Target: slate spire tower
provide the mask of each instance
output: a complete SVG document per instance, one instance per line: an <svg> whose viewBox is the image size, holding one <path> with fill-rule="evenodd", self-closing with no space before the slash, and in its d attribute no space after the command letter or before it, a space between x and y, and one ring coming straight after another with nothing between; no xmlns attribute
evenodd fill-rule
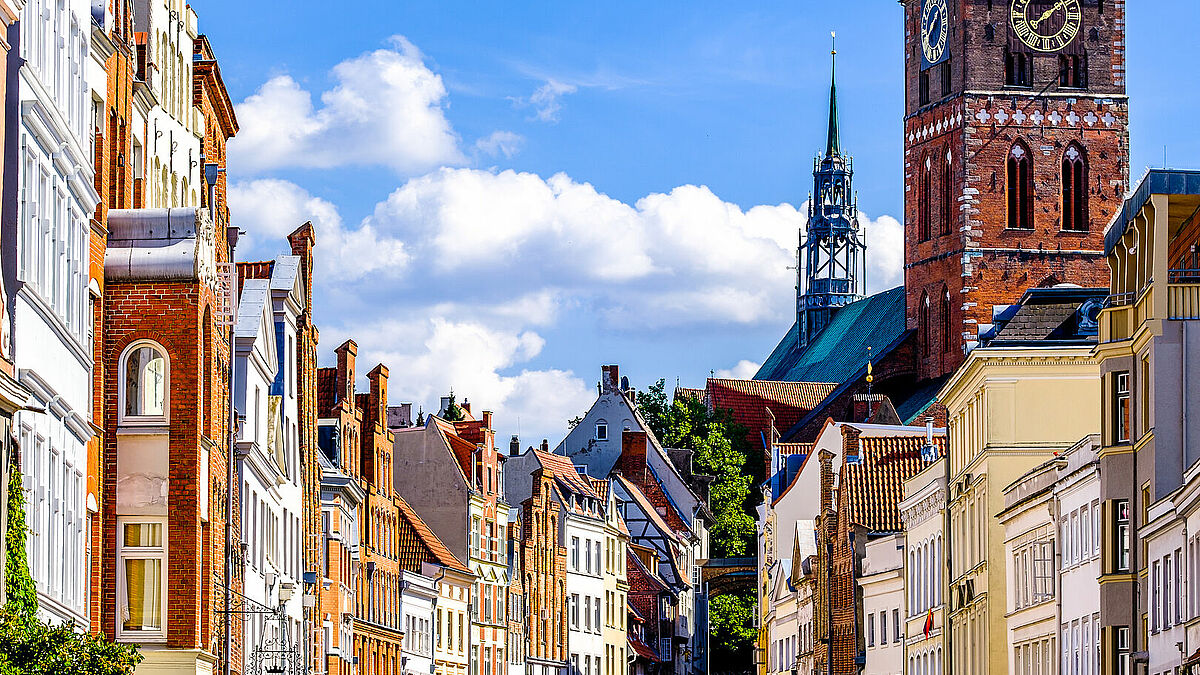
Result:
<svg viewBox="0 0 1200 675"><path fill-rule="evenodd" d="M836 79L836 49L833 49L826 153L814 161L814 190L810 200L807 227L801 235L799 277L797 292L798 348L803 349L826 327L837 309L862 298L865 290L865 242L860 235L856 198L852 196L853 162L841 149L838 117Z"/></svg>

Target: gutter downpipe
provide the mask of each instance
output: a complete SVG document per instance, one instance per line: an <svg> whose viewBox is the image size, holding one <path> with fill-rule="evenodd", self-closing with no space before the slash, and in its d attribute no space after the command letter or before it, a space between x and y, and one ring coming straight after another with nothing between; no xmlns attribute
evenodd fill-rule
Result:
<svg viewBox="0 0 1200 675"><path fill-rule="evenodd" d="M233 472L236 438L238 431L238 417L233 401L235 386L236 369L233 363L235 356L234 331L231 323L229 330L229 387L227 396L229 411L228 447L227 451L225 533L224 606L224 671L225 675L232 675L232 636L231 627L233 616L230 605L232 599L231 590L233 561L232 556L232 517L234 501ZM232 272L230 293L235 301L236 297L237 269L234 259L238 230L227 226L228 253ZM230 310L236 316L236 309L231 303Z"/></svg>

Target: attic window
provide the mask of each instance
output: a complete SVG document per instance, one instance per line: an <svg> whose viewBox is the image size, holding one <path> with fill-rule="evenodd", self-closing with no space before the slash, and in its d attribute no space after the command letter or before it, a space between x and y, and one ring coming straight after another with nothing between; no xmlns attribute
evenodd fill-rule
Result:
<svg viewBox="0 0 1200 675"><path fill-rule="evenodd" d="M596 423L595 439L601 441L608 441L608 423L602 420Z"/></svg>

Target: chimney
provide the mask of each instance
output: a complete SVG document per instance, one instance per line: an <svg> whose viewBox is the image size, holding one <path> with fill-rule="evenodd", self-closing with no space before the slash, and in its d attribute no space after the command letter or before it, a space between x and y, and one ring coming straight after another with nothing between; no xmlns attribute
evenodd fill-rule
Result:
<svg viewBox="0 0 1200 675"><path fill-rule="evenodd" d="M620 391L619 365L607 365L602 367L602 378L601 380L602 390Z"/></svg>
<svg viewBox="0 0 1200 675"><path fill-rule="evenodd" d="M312 287L313 249L315 245L315 239L314 228L311 222L307 222L289 234L288 239L292 254L300 258L300 268L302 285L304 289L305 299L305 310L311 311L312 301Z"/></svg>
<svg viewBox="0 0 1200 675"><path fill-rule="evenodd" d="M357 352L357 344L352 340L348 340L335 350L337 357L337 382L338 388L337 397L338 401L348 400L353 407L354 399L355 360Z"/></svg>
<svg viewBox="0 0 1200 675"><path fill-rule="evenodd" d="M515 435L511 437L509 450L511 456L516 456L520 454L520 445L519 436Z"/></svg>
<svg viewBox="0 0 1200 675"><path fill-rule="evenodd" d="M492 430L493 412L484 410L482 413L482 428L488 430Z"/></svg>
<svg viewBox="0 0 1200 675"><path fill-rule="evenodd" d="M842 424L841 429L843 440L843 453L844 461L850 463L856 463L859 459L860 442L861 430L849 424Z"/></svg>
<svg viewBox="0 0 1200 675"><path fill-rule="evenodd" d="M828 450L823 450L819 451L820 475L820 512L833 509L833 481L834 479L832 465L834 454Z"/></svg>
<svg viewBox="0 0 1200 675"><path fill-rule="evenodd" d="M548 439L542 439L540 446L541 451L545 453L550 453L549 443L548 445Z"/></svg>
<svg viewBox="0 0 1200 675"><path fill-rule="evenodd" d="M386 411L387 417L387 427L390 429L399 429L408 428L413 426L413 420L411 410L412 403L402 403L397 406L389 406Z"/></svg>
<svg viewBox="0 0 1200 675"><path fill-rule="evenodd" d="M465 397L461 405L462 410L468 415L471 415L471 405L469 401Z"/></svg>
<svg viewBox="0 0 1200 675"><path fill-rule="evenodd" d="M387 386L389 371L383 364L379 364L368 373L368 378L370 385L369 396L370 410L366 411L365 418L386 425Z"/></svg>
<svg viewBox="0 0 1200 675"><path fill-rule="evenodd" d="M926 446L931 448L934 444L934 419L932 415L926 416Z"/></svg>
<svg viewBox="0 0 1200 675"><path fill-rule="evenodd" d="M627 430L622 432L622 452L616 463L615 468L619 469L623 475L639 483L646 468L646 460L648 437L644 431L633 431Z"/></svg>

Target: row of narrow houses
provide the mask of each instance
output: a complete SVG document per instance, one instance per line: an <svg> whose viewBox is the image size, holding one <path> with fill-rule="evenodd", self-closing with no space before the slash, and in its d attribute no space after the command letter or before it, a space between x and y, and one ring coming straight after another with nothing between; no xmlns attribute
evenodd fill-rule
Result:
<svg viewBox="0 0 1200 675"><path fill-rule="evenodd" d="M226 148L239 126L213 46L193 8L179 0L32 0L0 3L5 25L4 153L0 296L0 430L5 478L19 471L29 526L27 549L41 619L138 646L143 659L136 673L395 675L610 675L706 672L705 599L698 570L707 557L708 506L687 481L686 452L672 458L649 430L614 366L604 368L600 396L583 423L556 447L498 446L493 413L450 404L414 420L412 403L389 401L389 366L360 367L353 339L332 349L320 344L312 303L320 232L306 222L287 236L285 256L247 261L237 248L242 232L227 204Z"/></svg>
<svg viewBox="0 0 1200 675"><path fill-rule="evenodd" d="M860 291L864 248L851 195L852 163L840 148L835 87L830 94L829 142L814 171L815 189L797 282L797 322L752 381L710 379L703 389L676 392L734 412L764 455L756 580L759 610L758 673L1097 675L1159 675L1200 672L1200 550L1195 537L1200 475L1194 326L1200 319L1200 173L1163 168L1130 181L1123 2L1044 3L1034 23L1017 6L996 15L990 3L905 0L905 286L867 297ZM1037 33L1046 21L1058 34Z"/></svg>

